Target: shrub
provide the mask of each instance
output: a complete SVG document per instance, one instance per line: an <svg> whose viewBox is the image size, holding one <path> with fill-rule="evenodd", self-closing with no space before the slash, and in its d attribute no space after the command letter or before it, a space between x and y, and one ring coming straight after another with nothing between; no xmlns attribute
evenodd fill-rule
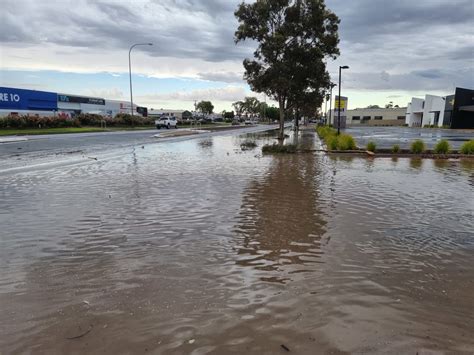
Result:
<svg viewBox="0 0 474 355"><path fill-rule="evenodd" d="M355 140L354 139L351 135L345 134L341 134L340 136L339 134L337 141L337 145L339 150L355 150L356 148Z"/></svg>
<svg viewBox="0 0 474 355"><path fill-rule="evenodd" d="M257 145L254 141L245 141L240 144L241 149L245 150L248 149L252 149L258 146Z"/></svg>
<svg viewBox="0 0 474 355"><path fill-rule="evenodd" d="M372 141L369 141L367 145L367 151L374 152L375 152L376 148L376 143Z"/></svg>
<svg viewBox="0 0 474 355"><path fill-rule="evenodd" d="M422 153L425 149L425 144L421 139L420 141L419 139L412 142L411 147L411 152L417 154L418 154Z"/></svg>
<svg viewBox="0 0 474 355"><path fill-rule="evenodd" d="M434 152L437 154L447 154L450 150L450 146L448 141L444 139L442 139L436 144L434 148Z"/></svg>
<svg viewBox="0 0 474 355"><path fill-rule="evenodd" d="M394 153L398 153L400 150L400 146L397 144L395 144L392 148L392 152Z"/></svg>
<svg viewBox="0 0 474 355"><path fill-rule="evenodd" d="M474 154L474 140L469 140L462 145L460 150L462 154Z"/></svg>
<svg viewBox="0 0 474 355"><path fill-rule="evenodd" d="M338 148L338 140L337 136L333 135L335 136L329 136L326 140L326 144L329 150L337 150Z"/></svg>
<svg viewBox="0 0 474 355"><path fill-rule="evenodd" d="M318 126L316 129L317 132L321 139L325 140L327 137L338 134L336 133L338 132L334 129L328 126Z"/></svg>
<svg viewBox="0 0 474 355"><path fill-rule="evenodd" d="M262 148L262 152L265 153L295 153L297 149L297 146L293 144L286 145L274 144L272 145L264 145Z"/></svg>

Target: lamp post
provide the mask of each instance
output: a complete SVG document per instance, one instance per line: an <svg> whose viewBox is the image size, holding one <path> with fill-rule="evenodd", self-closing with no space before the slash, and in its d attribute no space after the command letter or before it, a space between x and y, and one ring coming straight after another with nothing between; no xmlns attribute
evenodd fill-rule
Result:
<svg viewBox="0 0 474 355"><path fill-rule="evenodd" d="M131 109L132 121L133 119L134 112L133 109L133 102L132 85L132 81L131 62L131 53L132 49L136 46L145 45L151 46L154 44L150 43L136 43L131 46L129 50L129 70L130 88L130 97Z"/></svg>
<svg viewBox="0 0 474 355"><path fill-rule="evenodd" d="M328 126L331 122L332 116L332 89L337 85L333 83L331 83L330 86L330 100L329 117L329 121L328 119L327 124Z"/></svg>
<svg viewBox="0 0 474 355"><path fill-rule="evenodd" d="M337 133L339 136L340 132L340 120L341 102L341 73L342 69L349 69L349 66L339 66L339 91L338 110L338 128Z"/></svg>

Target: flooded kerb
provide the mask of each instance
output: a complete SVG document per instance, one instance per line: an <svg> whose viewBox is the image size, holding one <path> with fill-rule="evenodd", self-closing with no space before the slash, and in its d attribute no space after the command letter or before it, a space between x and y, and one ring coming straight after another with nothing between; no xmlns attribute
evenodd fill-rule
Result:
<svg viewBox="0 0 474 355"><path fill-rule="evenodd" d="M287 353L283 345L293 353L407 353L426 352L473 353L474 265L474 166L471 161L443 161L400 158L371 160L358 157L333 157L321 153L268 155L261 153L261 146L275 142L274 133L253 134L208 136L123 149L112 158L88 162L0 175L1 268L0 287L0 348L6 353L117 353L198 354L247 353L264 354ZM319 140L313 132L302 132L298 137L291 133L287 140L310 148L319 147ZM250 140L258 146L242 150L242 143Z"/></svg>

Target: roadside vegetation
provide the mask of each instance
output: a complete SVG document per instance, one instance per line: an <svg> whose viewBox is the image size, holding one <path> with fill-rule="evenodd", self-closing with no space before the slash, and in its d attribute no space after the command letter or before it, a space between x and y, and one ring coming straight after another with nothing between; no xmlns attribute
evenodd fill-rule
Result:
<svg viewBox="0 0 474 355"><path fill-rule="evenodd" d="M347 134L343 134L337 135L337 130L331 127L327 126L317 126L316 130L319 136L325 143L329 150L353 150L357 149L356 143L354 139L351 135Z"/></svg>
<svg viewBox="0 0 474 355"><path fill-rule="evenodd" d="M392 148L392 152L394 153L398 153L400 150L400 146L397 144L395 144Z"/></svg>
<svg viewBox="0 0 474 355"><path fill-rule="evenodd" d="M437 154L448 154L451 149L451 148L448 141L444 139L442 139L436 144L433 151Z"/></svg>
<svg viewBox="0 0 474 355"><path fill-rule="evenodd" d="M376 143L371 141L369 142L368 143L366 148L368 150L366 151L375 152L376 148Z"/></svg>
<svg viewBox="0 0 474 355"><path fill-rule="evenodd" d="M87 127L98 127L102 128L109 127L124 127L147 126L152 127L154 124L154 119L140 116L133 116L129 114L119 114L114 117L106 117L95 114L81 114L73 118L70 118L62 115L54 116L12 116L0 117L0 129L34 129L57 128L77 128L86 126Z"/></svg>
<svg viewBox="0 0 474 355"><path fill-rule="evenodd" d="M474 154L474 140L469 140L462 145L460 150L462 154L470 155Z"/></svg>
<svg viewBox="0 0 474 355"><path fill-rule="evenodd" d="M416 141L412 142L410 149L412 153L419 154L423 153L425 150L425 143L421 140L414 140Z"/></svg>

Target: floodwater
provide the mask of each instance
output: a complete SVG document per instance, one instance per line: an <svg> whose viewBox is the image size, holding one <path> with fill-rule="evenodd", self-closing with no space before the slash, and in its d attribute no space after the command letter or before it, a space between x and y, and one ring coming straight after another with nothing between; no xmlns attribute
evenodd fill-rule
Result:
<svg viewBox="0 0 474 355"><path fill-rule="evenodd" d="M474 348L474 165L472 161L340 158L317 154L262 156L260 146L272 140L272 133L243 136L218 136L119 149L76 164L62 164L0 174L0 352L46 354L280 354L321 354L325 353L404 354L473 354ZM312 132L302 132L298 140L308 146L320 144ZM244 141L254 140L259 147L243 151L239 145Z"/></svg>
<svg viewBox="0 0 474 355"><path fill-rule="evenodd" d="M466 141L474 139L474 130L441 129L397 127L375 127L353 125L344 130L353 136L360 147L365 147L369 141L375 142L379 148L391 148L397 143L402 149L408 149L414 140L420 140L424 141L428 149L432 149L442 138L448 141L452 149L459 149Z"/></svg>

